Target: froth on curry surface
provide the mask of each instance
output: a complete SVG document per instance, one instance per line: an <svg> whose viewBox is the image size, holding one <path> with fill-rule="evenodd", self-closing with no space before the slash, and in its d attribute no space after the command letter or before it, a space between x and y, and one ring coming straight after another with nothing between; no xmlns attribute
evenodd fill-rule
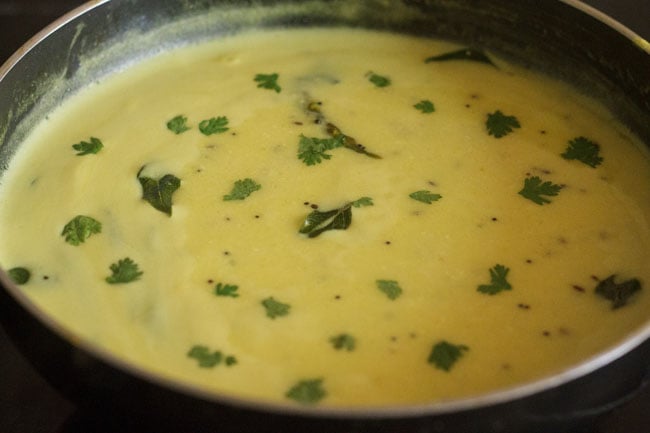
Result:
<svg viewBox="0 0 650 433"><path fill-rule="evenodd" d="M440 41L358 30L314 29L245 34L162 55L86 89L44 120L19 150L2 181L0 216L1 262L38 306L80 337L159 374L221 392L264 400L327 406L380 406L432 402L474 396L527 383L574 366L608 348L645 325L650 301L643 289L650 276L650 160L646 149L599 105L564 85L503 62L491 54Z"/></svg>

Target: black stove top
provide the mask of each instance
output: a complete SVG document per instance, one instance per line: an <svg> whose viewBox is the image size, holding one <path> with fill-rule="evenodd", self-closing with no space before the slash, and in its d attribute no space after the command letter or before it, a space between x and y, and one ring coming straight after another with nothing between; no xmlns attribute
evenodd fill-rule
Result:
<svg viewBox="0 0 650 433"><path fill-rule="evenodd" d="M11 343L4 331L0 327L0 433L79 433L83 432L116 433L146 433L136 427L97 418L80 410L49 386L33 369ZM0 0L0 64L36 32L64 13L83 3L81 0ZM629 402L600 419L593 428L579 433L650 433L650 387L645 388ZM650 41L650 0L584 0L589 4L617 19Z"/></svg>

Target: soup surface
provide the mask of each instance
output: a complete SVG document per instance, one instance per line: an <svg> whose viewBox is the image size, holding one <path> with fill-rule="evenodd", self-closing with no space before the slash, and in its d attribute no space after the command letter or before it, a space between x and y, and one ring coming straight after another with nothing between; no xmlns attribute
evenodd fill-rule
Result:
<svg viewBox="0 0 650 433"><path fill-rule="evenodd" d="M650 279L650 160L647 149L604 109L567 86L506 63L491 54L440 41L359 30L319 29L250 33L168 53L95 84L57 109L32 132L2 178L0 212L0 261L32 301L76 335L157 374L221 392L268 401L335 406L381 406L431 402L475 396L520 385L566 369L606 350L647 322L650 299L642 288Z"/></svg>

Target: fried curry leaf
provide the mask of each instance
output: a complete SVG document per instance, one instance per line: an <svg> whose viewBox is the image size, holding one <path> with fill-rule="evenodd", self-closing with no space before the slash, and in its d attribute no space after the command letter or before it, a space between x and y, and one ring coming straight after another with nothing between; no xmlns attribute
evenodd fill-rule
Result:
<svg viewBox="0 0 650 433"><path fill-rule="evenodd" d="M286 397L299 403L309 405L318 403L321 400L326 397L327 393L323 386L323 379L318 378L314 379L301 380L288 390L285 395Z"/></svg>
<svg viewBox="0 0 650 433"><path fill-rule="evenodd" d="M477 290L482 293L490 295L494 295L502 291L506 290L510 290L513 288L507 280L507 275L509 272L509 268L499 264L498 264L489 270L491 280L490 284L484 285L479 285Z"/></svg>
<svg viewBox="0 0 650 433"><path fill-rule="evenodd" d="M100 233L102 229L102 223L91 217L82 215L78 215L66 224L63 229L61 235L65 237L65 241L72 245L77 246L86 241L91 235Z"/></svg>
<svg viewBox="0 0 650 433"><path fill-rule="evenodd" d="M439 194L435 194L427 190L420 190L409 194L409 197L413 199L424 203L431 204L436 201L440 200L443 197Z"/></svg>
<svg viewBox="0 0 650 433"><path fill-rule="evenodd" d="M437 368L449 372L456 362L463 356L464 352L468 351L469 349L466 345L460 344L459 345L450 343L443 340L434 345L428 358L428 362Z"/></svg>
<svg viewBox="0 0 650 433"><path fill-rule="evenodd" d="M314 210L306 218L299 232L303 234L307 234L310 239L318 236L325 231L334 230L345 230L350 226L352 219L352 203L349 203L340 208L327 211Z"/></svg>
<svg viewBox="0 0 650 433"><path fill-rule="evenodd" d="M261 185L256 182L253 179L247 178L242 180L237 180L234 184L230 194L224 195L222 200L226 201L244 200L254 192L261 189Z"/></svg>
<svg viewBox="0 0 650 433"><path fill-rule="evenodd" d="M389 299L394 300L398 298L403 292L403 291L398 282L394 280L377 280L376 283L377 288L385 294Z"/></svg>
<svg viewBox="0 0 650 433"><path fill-rule="evenodd" d="M172 214L172 195L180 186L181 180L170 174L165 175L158 180L153 178L140 176L144 166L140 171L137 176L143 190L142 198L151 204L156 209L171 216Z"/></svg>
<svg viewBox="0 0 650 433"><path fill-rule="evenodd" d="M521 128L520 123L516 117L503 114L499 109L493 113L487 114L486 126L488 133L496 138L500 138L512 132L516 128Z"/></svg>
<svg viewBox="0 0 650 433"><path fill-rule="evenodd" d="M603 159L600 155L599 157L600 146L596 143L584 137L578 137L569 141L569 144L565 152L560 155L567 160L578 160L591 167L594 168L601 164Z"/></svg>
<svg viewBox="0 0 650 433"><path fill-rule="evenodd" d="M132 259L128 258L121 259L117 262L110 265L111 275L104 280L110 284L120 284L132 282L140 278L143 273Z"/></svg>
<svg viewBox="0 0 650 433"><path fill-rule="evenodd" d="M390 86L391 84L391 79L388 77L379 75L373 72L367 72L366 76L370 82L374 84L375 86L380 88Z"/></svg>
<svg viewBox="0 0 650 433"><path fill-rule="evenodd" d="M596 294L612 302L612 309L617 309L627 304L630 298L637 292L641 290L641 284L639 280L635 278L619 283L615 283L615 275L612 275L599 282L595 289Z"/></svg>
<svg viewBox="0 0 650 433"><path fill-rule="evenodd" d="M543 205L551 202L547 197L557 196L563 187L562 185L553 184L551 181L542 181L542 179L537 176L533 176L525 179L523 189L517 193L539 205Z"/></svg>
<svg viewBox="0 0 650 433"><path fill-rule="evenodd" d="M429 100L423 100L413 106L415 108L425 114L433 113L435 110L434 104Z"/></svg>
<svg viewBox="0 0 650 433"><path fill-rule="evenodd" d="M279 73L274 73L270 74L258 74L254 77L254 81L258 83L257 87L266 89L273 90L277 93L281 93L281 88L277 82L279 77Z"/></svg>
<svg viewBox="0 0 650 433"><path fill-rule="evenodd" d="M31 277L31 273L28 269L21 267L15 267L7 271L8 275L12 281L16 284L21 285L25 284L29 281Z"/></svg>
<svg viewBox="0 0 650 433"><path fill-rule="evenodd" d="M356 339L351 334L343 333L332 337L329 340L332 345L334 349L338 350L353 351L356 347Z"/></svg>
<svg viewBox="0 0 650 433"><path fill-rule="evenodd" d="M227 297L232 297L234 298L239 297L238 290L238 285L232 285L219 283L215 286L214 293L216 296Z"/></svg>
<svg viewBox="0 0 650 433"><path fill-rule="evenodd" d="M168 130L173 132L178 135L191 129L188 125L188 118L182 115L178 115L168 121L166 125Z"/></svg>
<svg viewBox="0 0 650 433"><path fill-rule="evenodd" d="M229 122L226 116L220 116L218 117L204 120L199 123L199 129L202 134L208 136L225 132L229 130L228 125Z"/></svg>
<svg viewBox="0 0 650 433"><path fill-rule="evenodd" d="M291 305L278 301L273 297L268 298L264 299L261 303L265 309L267 317L274 319L280 317L287 316L290 312Z"/></svg>
<svg viewBox="0 0 650 433"><path fill-rule="evenodd" d="M449 52L429 57L425 59L425 63L458 60L472 61L491 65L495 66L491 59L483 52L477 49L469 48L464 48L459 50Z"/></svg>
<svg viewBox="0 0 650 433"><path fill-rule="evenodd" d="M96 154L103 148L103 144L101 140L95 137L91 137L89 142L85 141L72 145L73 149L77 151L77 156L82 156L90 154Z"/></svg>

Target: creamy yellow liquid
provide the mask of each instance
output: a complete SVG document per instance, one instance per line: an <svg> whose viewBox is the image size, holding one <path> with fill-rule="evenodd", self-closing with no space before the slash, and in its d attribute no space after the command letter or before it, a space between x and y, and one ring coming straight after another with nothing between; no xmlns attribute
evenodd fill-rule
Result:
<svg viewBox="0 0 650 433"><path fill-rule="evenodd" d="M593 291L599 281L615 273L617 281L650 281L650 159L645 148L598 105L565 86L492 58L498 67L469 61L423 62L428 57L462 48L449 43L365 31L328 29L246 34L167 54L115 76L72 98L40 125L23 145L2 180L0 211L0 262L5 269L21 266L31 270L31 280L21 286L32 300L75 334L131 362L165 376L229 394L271 401L294 402L286 393L301 381L320 380L321 396L310 403L335 406L375 406L430 402L473 396L526 383L570 367L608 348L647 322L650 300L644 288L619 309ZM297 157L300 137L332 138L307 105L318 100L321 115L382 159L377 159L343 148L330 150L331 159L309 166ZM298 232L314 203L325 212L363 197L372 198L373 206L353 207L351 226L312 238ZM181 180L169 216L146 203L137 175L142 166L147 177L172 174ZM102 223L102 230L76 247L66 242L60 232L75 215L91 216ZM571 139L583 136L599 144L602 163L596 167L561 157ZM542 206L517 194L532 175L563 187ZM109 266L129 256L144 274L127 284L108 285ZM465 348L447 372L428 360L434 345L442 340ZM517 118L521 126L500 139L487 134L486 117L497 110ZM197 344L237 360L202 369L188 353ZM499 264L507 267L510 289L489 296L477 288L490 283L490 269ZM262 187L243 200L223 201L237 180L250 178ZM229 131L207 136L198 131L199 121L226 115ZM105 146L98 154L77 156L71 145L97 136ZM270 318L261 302L271 297L290 306L288 315ZM277 73L280 92L256 86L255 75ZM179 135L170 131L165 123L177 115L185 115L191 129ZM395 280L403 292L393 300L377 287L377 280ZM336 349L330 339L343 333L354 337L354 349ZM423 189L442 197L428 205L408 196ZM214 295L218 283L238 286L236 297ZM370 73L391 78L388 87L374 86ZM430 99L436 110L425 114L413 105Z"/></svg>

